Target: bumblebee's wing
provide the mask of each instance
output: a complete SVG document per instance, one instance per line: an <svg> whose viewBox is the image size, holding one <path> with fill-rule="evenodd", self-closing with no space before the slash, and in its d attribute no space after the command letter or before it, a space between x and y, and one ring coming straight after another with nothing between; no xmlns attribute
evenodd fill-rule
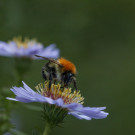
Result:
<svg viewBox="0 0 135 135"><path fill-rule="evenodd" d="M59 62L58 64L58 61L54 59L41 56L37 55L34 56L39 57L40 57L51 62L56 64L61 67L63 67L63 64L62 66Z"/></svg>

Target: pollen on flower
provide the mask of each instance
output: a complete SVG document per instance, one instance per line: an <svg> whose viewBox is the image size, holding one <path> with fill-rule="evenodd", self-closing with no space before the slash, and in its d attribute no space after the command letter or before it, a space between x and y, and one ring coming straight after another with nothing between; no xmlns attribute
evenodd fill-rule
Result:
<svg viewBox="0 0 135 135"><path fill-rule="evenodd" d="M15 42L18 48L22 47L26 49L27 48L30 46L35 45L33 44L37 43L35 39L29 40L28 38L24 38L24 41L21 36L17 36L19 37L14 37L13 40L13 42Z"/></svg>
<svg viewBox="0 0 135 135"><path fill-rule="evenodd" d="M47 81L43 84L41 83L36 86L37 91L44 96L47 97L51 98L55 100L59 98L62 98L65 104L77 103L81 104L85 103L83 102L84 100L85 99L81 96L80 91L73 91L73 93L71 88L66 88L62 89L60 84L54 85L56 84L52 84L51 86L51 89L49 89L49 83Z"/></svg>

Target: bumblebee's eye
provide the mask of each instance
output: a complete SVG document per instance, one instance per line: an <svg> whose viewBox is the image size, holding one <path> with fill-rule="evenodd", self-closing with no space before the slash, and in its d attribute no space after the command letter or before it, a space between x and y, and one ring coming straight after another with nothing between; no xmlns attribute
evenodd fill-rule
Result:
<svg viewBox="0 0 135 135"><path fill-rule="evenodd" d="M70 73L73 78L74 76L76 75L71 73Z"/></svg>
<svg viewBox="0 0 135 135"><path fill-rule="evenodd" d="M71 73L70 72L69 77L72 77L74 75Z"/></svg>

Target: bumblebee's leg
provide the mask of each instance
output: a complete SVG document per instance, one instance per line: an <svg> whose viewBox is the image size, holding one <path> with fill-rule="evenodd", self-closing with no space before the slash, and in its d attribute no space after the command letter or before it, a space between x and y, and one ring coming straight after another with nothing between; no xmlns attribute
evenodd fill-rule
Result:
<svg viewBox="0 0 135 135"><path fill-rule="evenodd" d="M64 87L68 87L70 84L72 80L72 74L67 72L65 77L64 80Z"/></svg>
<svg viewBox="0 0 135 135"><path fill-rule="evenodd" d="M77 79L73 78L73 82L74 88L72 89L76 88L74 89L78 91L77 84L76 85L76 80Z"/></svg>
<svg viewBox="0 0 135 135"><path fill-rule="evenodd" d="M53 83L56 84L56 80L55 79Z"/></svg>
<svg viewBox="0 0 135 135"><path fill-rule="evenodd" d="M53 79L52 72L50 72L49 79L49 90L51 87L52 81Z"/></svg>
<svg viewBox="0 0 135 135"><path fill-rule="evenodd" d="M64 76L62 74L60 83L62 84Z"/></svg>
<svg viewBox="0 0 135 135"><path fill-rule="evenodd" d="M71 79L71 74L69 74L71 73L67 74L66 83L65 81L65 86L68 86L72 78Z"/></svg>
<svg viewBox="0 0 135 135"><path fill-rule="evenodd" d="M63 88L64 90L64 85L63 84L65 76L65 74L62 74L61 81L61 88Z"/></svg>
<svg viewBox="0 0 135 135"><path fill-rule="evenodd" d="M44 70L45 72L45 67L43 67L42 70L42 76L45 81L47 80L47 75L46 77Z"/></svg>

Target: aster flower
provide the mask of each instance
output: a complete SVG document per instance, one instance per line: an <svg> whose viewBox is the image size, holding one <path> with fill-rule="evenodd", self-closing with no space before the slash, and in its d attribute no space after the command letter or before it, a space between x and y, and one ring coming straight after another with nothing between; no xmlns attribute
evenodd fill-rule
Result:
<svg viewBox="0 0 135 135"><path fill-rule="evenodd" d="M6 98L9 100L22 102L26 103L35 102L39 102L44 104L44 108L43 117L45 120L47 124L46 123L46 127L43 133L43 135L48 135L51 129L56 126L63 122L64 119L68 114L73 116L79 119L91 120L92 118L97 119L102 119L107 117L108 113L104 112L103 110L107 108L105 107L85 107L83 106L84 100L85 99L81 96L80 91L74 91L70 88L61 88L61 86L60 84L54 85L56 84L52 84L50 90L49 87L49 83L47 80L46 82L38 84L36 87L37 92L33 91L28 85L23 82L23 87L16 87L11 88L11 91L17 96L14 98Z"/></svg>
<svg viewBox="0 0 135 135"><path fill-rule="evenodd" d="M108 113L101 111L107 108L105 107L85 107L82 105L84 101L84 98L81 96L80 91L73 91L73 93L71 88L67 88L61 89L61 85L59 84L55 85L53 84L51 85L51 89L48 88L48 82L46 82L43 84L39 84L36 86L37 92L33 91L30 87L23 82L23 87L15 87L11 88L11 91L17 96L14 98L8 98L6 99L23 102L25 103L34 102L48 103L46 104L54 105L63 109L66 109L68 113L69 114L74 116L79 119L82 119L91 120L92 118L97 119L102 119L107 117Z"/></svg>
<svg viewBox="0 0 135 135"><path fill-rule="evenodd" d="M19 38L14 38L13 40L8 42L8 43L1 41L0 42L0 55L2 56L15 57L19 58L17 57L23 57L35 59L40 59L36 57L33 56L37 54L38 55L51 58L55 58L59 57L59 49L56 48L55 44L51 44L51 45L45 48L44 48L42 44L37 42L34 39L30 40L27 38L23 39L25 40L23 42L21 37L17 37Z"/></svg>

